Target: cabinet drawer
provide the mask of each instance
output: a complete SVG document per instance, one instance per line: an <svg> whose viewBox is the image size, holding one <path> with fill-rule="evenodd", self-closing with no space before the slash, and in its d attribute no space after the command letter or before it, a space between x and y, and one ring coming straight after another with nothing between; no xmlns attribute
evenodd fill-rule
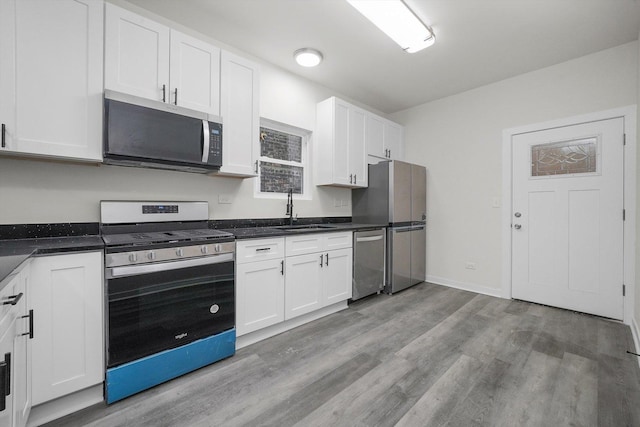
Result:
<svg viewBox="0 0 640 427"><path fill-rule="evenodd" d="M352 231L347 232L341 232L327 233L324 235L325 243L324 250L330 250L348 248L353 247Z"/></svg>
<svg viewBox="0 0 640 427"><path fill-rule="evenodd" d="M324 233L309 233L311 234L306 234L294 236L286 236L286 257L324 251Z"/></svg>
<svg viewBox="0 0 640 427"><path fill-rule="evenodd" d="M285 240L283 236L278 238L253 239L237 241L236 244L236 263L241 264L251 262L283 258L285 254Z"/></svg>

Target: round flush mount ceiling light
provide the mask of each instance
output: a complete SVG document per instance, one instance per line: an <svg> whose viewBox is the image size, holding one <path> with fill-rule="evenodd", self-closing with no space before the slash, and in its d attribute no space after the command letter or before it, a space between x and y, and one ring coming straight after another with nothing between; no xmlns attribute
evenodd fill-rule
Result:
<svg viewBox="0 0 640 427"><path fill-rule="evenodd" d="M293 56L297 63L302 66L307 67L314 67L318 65L322 61L323 57L321 52L315 49L309 48L303 48L295 51Z"/></svg>

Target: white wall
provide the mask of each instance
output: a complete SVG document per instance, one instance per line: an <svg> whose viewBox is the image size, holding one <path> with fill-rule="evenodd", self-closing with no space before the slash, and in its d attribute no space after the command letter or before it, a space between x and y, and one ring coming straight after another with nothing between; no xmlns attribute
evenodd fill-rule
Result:
<svg viewBox="0 0 640 427"><path fill-rule="evenodd" d="M109 166L98 166L15 159L0 156L0 224L66 222L99 222L99 200L204 200L210 202L210 215L211 219L285 217L286 198L281 200L257 199L253 197L253 179L220 178L179 172ZM329 97L342 95L261 61L261 95L260 110L261 116L309 130L315 130L315 104ZM311 200L294 200L294 212L300 216L347 216L351 214L350 206L334 208L334 199L350 200L350 190L316 186L311 185ZM119 5L257 61L249 55L122 1L115 0ZM219 194L232 195L233 204L218 204Z"/></svg>
<svg viewBox="0 0 640 427"><path fill-rule="evenodd" d="M427 253L427 278L433 281L499 295L501 283L501 209L492 206L495 197L501 202L502 168L502 133L503 129L635 104L638 96L638 41L627 44L499 82L393 114L392 118L405 125L406 158L426 166L428 170L427 199L428 222ZM465 269L465 262L476 263L476 270Z"/></svg>

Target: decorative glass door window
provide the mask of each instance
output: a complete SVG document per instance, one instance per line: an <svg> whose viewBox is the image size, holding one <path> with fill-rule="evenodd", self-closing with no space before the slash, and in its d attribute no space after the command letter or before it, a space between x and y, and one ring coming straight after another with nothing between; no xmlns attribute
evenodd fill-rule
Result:
<svg viewBox="0 0 640 427"><path fill-rule="evenodd" d="M263 195L285 195L291 188L294 194L305 195L306 178L305 173L307 158L307 143L309 132L283 124L262 119L260 130L260 142L259 175L257 193Z"/></svg>
<svg viewBox="0 0 640 427"><path fill-rule="evenodd" d="M561 175L586 174L592 174L598 171L598 137L590 137L581 139L564 141L547 144L531 145L531 177L545 177Z"/></svg>

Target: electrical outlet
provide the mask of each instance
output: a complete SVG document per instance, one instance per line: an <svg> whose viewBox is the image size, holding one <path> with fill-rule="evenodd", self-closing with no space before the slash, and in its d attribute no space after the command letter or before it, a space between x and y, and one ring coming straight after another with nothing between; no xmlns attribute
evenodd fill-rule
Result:
<svg viewBox="0 0 640 427"><path fill-rule="evenodd" d="M225 194L220 194L218 197L218 203L221 204L231 204L233 201L233 199L231 195Z"/></svg>
<svg viewBox="0 0 640 427"><path fill-rule="evenodd" d="M465 264L465 268L468 269L472 270L476 270L476 263L472 262L466 262Z"/></svg>

